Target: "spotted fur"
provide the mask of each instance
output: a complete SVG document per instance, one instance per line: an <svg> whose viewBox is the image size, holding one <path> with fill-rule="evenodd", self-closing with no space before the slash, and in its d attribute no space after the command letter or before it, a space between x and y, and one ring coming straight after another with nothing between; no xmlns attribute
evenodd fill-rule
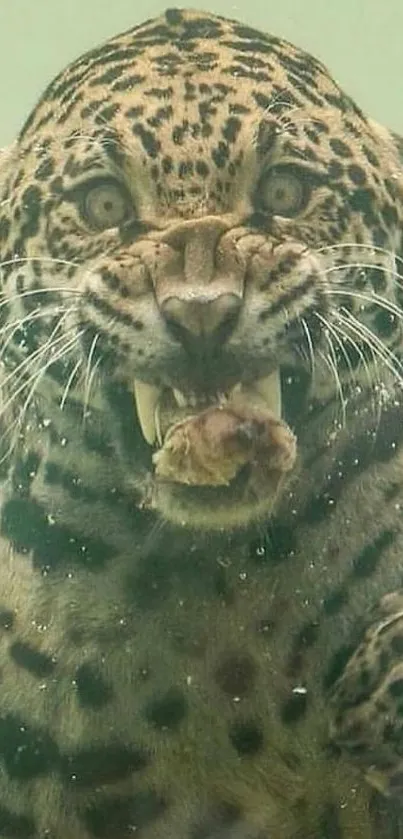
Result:
<svg viewBox="0 0 403 839"><path fill-rule="evenodd" d="M402 587L403 420L401 404L403 175L397 138L368 119L316 59L278 38L203 12L173 10L112 39L74 62L51 83L2 161L0 193L2 446L0 640L0 837L10 839L173 839L394 839L401 835L403 650ZM150 447L140 433L133 402L133 379L187 395L196 411L241 382L245 386L281 369L285 418L297 434L298 465L275 499L245 482L213 491L154 482Z"/></svg>

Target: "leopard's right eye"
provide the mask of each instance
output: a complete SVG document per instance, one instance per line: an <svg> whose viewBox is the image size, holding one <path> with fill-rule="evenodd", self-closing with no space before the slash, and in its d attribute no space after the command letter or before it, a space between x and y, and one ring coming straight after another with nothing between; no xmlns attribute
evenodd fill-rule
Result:
<svg viewBox="0 0 403 839"><path fill-rule="evenodd" d="M79 202L82 214L90 226L99 231L117 227L133 215L133 208L130 197L125 187L116 180L106 179L91 183L80 188Z"/></svg>
<svg viewBox="0 0 403 839"><path fill-rule="evenodd" d="M303 172L297 172L294 168L290 168L285 166L279 166L266 173L259 186L258 194L258 198L265 210L272 214L287 217L294 217L304 208L309 198L310 191L308 182Z"/></svg>

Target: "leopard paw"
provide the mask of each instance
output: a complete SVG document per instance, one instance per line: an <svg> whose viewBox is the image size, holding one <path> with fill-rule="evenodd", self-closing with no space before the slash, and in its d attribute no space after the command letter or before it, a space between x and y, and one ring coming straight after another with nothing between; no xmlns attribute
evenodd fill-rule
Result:
<svg viewBox="0 0 403 839"><path fill-rule="evenodd" d="M332 718L331 735L334 742L341 748L348 751L355 761L361 765L369 782L386 795L399 794L403 791L403 590L387 595L382 599L358 648L351 656L331 692L331 706Z"/></svg>

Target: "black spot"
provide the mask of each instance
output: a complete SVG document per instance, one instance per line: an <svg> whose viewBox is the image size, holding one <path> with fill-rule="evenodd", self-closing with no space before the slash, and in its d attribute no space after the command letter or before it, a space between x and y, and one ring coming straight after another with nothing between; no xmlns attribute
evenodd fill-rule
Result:
<svg viewBox="0 0 403 839"><path fill-rule="evenodd" d="M169 156L165 156L162 160L162 169L164 173L165 174L169 174L173 169L173 161L171 157Z"/></svg>
<svg viewBox="0 0 403 839"><path fill-rule="evenodd" d="M133 73L118 80L113 83L112 88L114 92L124 92L132 89L145 81L145 76L139 74ZM136 118L142 115L145 109L141 106L137 106L137 108L132 109L137 111Z"/></svg>
<svg viewBox="0 0 403 839"><path fill-rule="evenodd" d="M0 718L0 755L4 762L7 773L10 778L23 781L42 775L47 774L58 768L59 762L59 756L57 747L48 732L41 728L26 724L24 720L15 715L10 714Z"/></svg>
<svg viewBox="0 0 403 839"><path fill-rule="evenodd" d="M393 312L386 311L385 309L380 309L375 316L374 322L376 333L383 338L390 338L398 327L400 321L396 314Z"/></svg>
<svg viewBox="0 0 403 839"><path fill-rule="evenodd" d="M182 179L189 176L193 173L193 163L190 161L183 161L179 163L178 168L178 176Z"/></svg>
<svg viewBox="0 0 403 839"><path fill-rule="evenodd" d="M349 659L355 651L354 645L346 646L348 645L343 645L332 655L328 666L326 669L323 681L323 685L325 689L330 689L337 680L343 671Z"/></svg>
<svg viewBox="0 0 403 839"><path fill-rule="evenodd" d="M269 561L275 563L281 562L287 559L294 554L297 548L297 540L295 530L289 526L283 524L279 521L274 520L270 522L268 531L264 545L259 541L260 543L252 542L250 548L250 553L253 559L259 564Z"/></svg>
<svg viewBox="0 0 403 839"><path fill-rule="evenodd" d="M334 159L329 162L327 169L328 177L332 180L339 180L343 177L344 173L344 166L336 159Z"/></svg>
<svg viewBox="0 0 403 839"><path fill-rule="evenodd" d="M229 732L229 737L232 744L240 756L251 756L261 751L264 741L263 733L260 725L251 720L249 721L238 721L231 725Z"/></svg>
<svg viewBox="0 0 403 839"><path fill-rule="evenodd" d="M352 573L355 577L362 578L369 577L375 572L379 562L381 561L383 552L389 548L393 543L396 537L396 533L391 530L385 530L368 545L364 548L354 560L352 568Z"/></svg>
<svg viewBox="0 0 403 839"><path fill-rule="evenodd" d="M362 188L357 188L351 195L349 198L349 204L352 210L366 214L372 219L372 212L374 196L372 189Z"/></svg>
<svg viewBox="0 0 403 839"><path fill-rule="evenodd" d="M308 701L307 692L296 691L290 696L282 706L281 711L281 719L286 724L291 724L296 722L305 715L307 709Z"/></svg>
<svg viewBox="0 0 403 839"><path fill-rule="evenodd" d="M0 610L0 629L7 630L12 629L14 622L15 617L15 613L8 609L4 608Z"/></svg>
<svg viewBox="0 0 403 839"><path fill-rule="evenodd" d="M237 805L231 802L222 801L214 805L204 814L200 817L192 827L189 833L189 839L213 839L213 837L228 836L230 835L228 831L232 827L241 819L241 810ZM236 835L239 835L237 830Z"/></svg>
<svg viewBox="0 0 403 839"><path fill-rule="evenodd" d="M118 745L109 745L80 750L75 754L62 758L62 776L65 782L77 786L88 786L113 783L123 780L146 766L148 762L147 754L141 749L136 749Z"/></svg>
<svg viewBox="0 0 403 839"><path fill-rule="evenodd" d="M46 180L53 176L54 172L54 162L51 157L47 157L41 160L35 172L35 177L39 180Z"/></svg>
<svg viewBox="0 0 403 839"><path fill-rule="evenodd" d="M0 831L2 836L7 837L7 839L28 839L37 834L34 822L28 817L14 813L0 806Z"/></svg>
<svg viewBox="0 0 403 839"><path fill-rule="evenodd" d="M216 147L212 149L211 154L213 160L218 169L223 169L228 160L229 156L229 148L227 143L220 141Z"/></svg>
<svg viewBox="0 0 403 839"><path fill-rule="evenodd" d="M222 133L225 141L229 143L233 143L235 142L242 125L242 123L240 119L233 117L229 117L226 122L222 130Z"/></svg>
<svg viewBox="0 0 403 839"><path fill-rule="evenodd" d="M100 111L97 121L101 122L104 125L109 122L111 122L120 109L120 105L116 104L109 104ZM106 142L104 148L109 146ZM108 151L109 154L109 148Z"/></svg>
<svg viewBox="0 0 403 839"><path fill-rule="evenodd" d="M161 148L161 143L157 138L155 133L149 130L145 129L142 125L137 123L137 124L133 126L133 133L140 139L144 149L150 158L154 158L156 157Z"/></svg>
<svg viewBox="0 0 403 839"><path fill-rule="evenodd" d="M20 641L15 641L10 648L10 653L11 657L18 666L29 671L34 675L40 678L50 675L54 671L55 663L50 656L35 649L28 644Z"/></svg>
<svg viewBox="0 0 403 839"><path fill-rule="evenodd" d="M112 689L105 681L101 675L89 664L83 664L77 669L76 676L76 686L79 703L82 707L97 710L102 708L109 703L112 697Z"/></svg>
<svg viewBox="0 0 403 839"><path fill-rule="evenodd" d="M403 697L403 678L393 680L388 686L388 691L391 696L396 697Z"/></svg>
<svg viewBox="0 0 403 839"><path fill-rule="evenodd" d="M402 657L403 653L403 636L401 635L396 635L394 636L393 636L390 643L391 649L394 653Z"/></svg>
<svg viewBox="0 0 403 839"><path fill-rule="evenodd" d="M215 679L217 684L224 693L231 697L239 697L247 695L253 687L256 676L256 665L252 658L245 654L241 654L234 653L223 657L215 671Z"/></svg>
<svg viewBox="0 0 403 839"><path fill-rule="evenodd" d="M343 607L348 601L348 588L346 587L340 586L324 599L323 604L323 610L325 614L329 616L337 614Z"/></svg>
<svg viewBox="0 0 403 839"><path fill-rule="evenodd" d="M187 704L183 693L177 688L171 688L163 695L150 701L145 709L145 714L147 721L157 728L172 730L176 729L186 716L187 710Z"/></svg>
<svg viewBox="0 0 403 839"><path fill-rule="evenodd" d="M37 235L39 228L39 222L42 200L41 192L37 186L29 186L24 192L22 196L22 205L24 216L24 222L21 230L21 234L24 239Z"/></svg>
<svg viewBox="0 0 403 839"><path fill-rule="evenodd" d="M229 606L234 602L234 590L227 573L227 569L219 564L216 570L213 572L212 581L214 593L222 602Z"/></svg>
<svg viewBox="0 0 403 839"><path fill-rule="evenodd" d="M161 816L166 808L166 801L154 791L138 792L132 796L105 798L103 802L88 808L85 814L85 820L89 833L99 839L132 839L134 833L138 833Z"/></svg>
<svg viewBox="0 0 403 839"><path fill-rule="evenodd" d="M375 154L369 147L365 145L361 145L361 150L366 157L369 162L374 168L378 169L380 165L378 157Z"/></svg>
<svg viewBox="0 0 403 839"><path fill-rule="evenodd" d="M270 635L275 631L276 623L271 616L267 618L261 619L257 622L256 627L258 634Z"/></svg>
<svg viewBox="0 0 403 839"><path fill-rule="evenodd" d="M10 228L10 221L4 216L3 215L0 219L0 242L4 243L9 234Z"/></svg>
<svg viewBox="0 0 403 839"><path fill-rule="evenodd" d="M110 85L121 77L122 73L122 67L118 65L107 69L103 74L97 75L88 82L89 87L96 87L104 85L106 86Z"/></svg>
<svg viewBox="0 0 403 839"><path fill-rule="evenodd" d="M27 453L24 457L19 458L15 465L13 476L13 486L20 497L27 497L33 480L36 474L40 464L40 457L36 452L32 451Z"/></svg>
<svg viewBox="0 0 403 839"><path fill-rule="evenodd" d="M320 836L326 837L326 839L343 839L344 831L340 823L339 814L339 809L340 805L330 802L325 804L322 810L319 825Z"/></svg>
<svg viewBox="0 0 403 839"><path fill-rule="evenodd" d="M389 204L385 203L382 207L381 212L381 216L385 224L388 228L392 226L398 225L399 221L399 215L396 206Z"/></svg>
<svg viewBox="0 0 403 839"><path fill-rule="evenodd" d="M304 657L306 650L315 644L319 633L319 626L318 622L309 622L303 626L295 638L294 638L288 662L287 671L290 677L296 677L304 667Z"/></svg>
<svg viewBox="0 0 403 839"><path fill-rule="evenodd" d="M173 127L171 134L173 142L177 145L183 145L184 138L187 132L189 127L188 123L185 120L182 124L178 124Z"/></svg>
<svg viewBox="0 0 403 839"><path fill-rule="evenodd" d="M31 499L17 498L12 498L4 504L2 512L1 527L2 534L11 541L17 551L25 552L32 550L34 567L41 568L45 566L52 568L63 562L84 564L88 568L100 568L114 554L114 550L102 541L95 538L84 537L69 528L57 524L51 525L45 510L39 503Z"/></svg>
<svg viewBox="0 0 403 839"><path fill-rule="evenodd" d="M364 169L360 166L356 164L352 164L348 166L347 172L349 176L353 183L359 186L363 186L366 182L366 173Z"/></svg>
<svg viewBox="0 0 403 839"><path fill-rule="evenodd" d="M170 8L165 11L165 17L168 24L172 26L179 26L183 21L183 16L181 10L176 8Z"/></svg>
<svg viewBox="0 0 403 839"><path fill-rule="evenodd" d="M197 160L195 166L195 170L198 175L203 178L207 178L207 177L209 173L209 168L206 162L202 160Z"/></svg>
<svg viewBox="0 0 403 839"><path fill-rule="evenodd" d="M383 268L380 267L376 268L371 268L369 271L365 272L365 279L368 279L374 291L379 294L383 293L387 288L387 271Z"/></svg>
<svg viewBox="0 0 403 839"><path fill-rule="evenodd" d="M221 26L219 22L204 15L199 18L195 18L184 20L185 39L188 49L192 49L193 45L190 43L194 39L212 39L214 40L221 35ZM212 55L216 56L215 51ZM205 56L206 52L201 55ZM207 53L207 55L211 55L211 53Z"/></svg>
<svg viewBox="0 0 403 839"><path fill-rule="evenodd" d="M129 575L126 579L126 596L129 601L143 610L153 609L167 597L171 588L170 571L165 556L157 554L149 555L144 566L137 574Z"/></svg>

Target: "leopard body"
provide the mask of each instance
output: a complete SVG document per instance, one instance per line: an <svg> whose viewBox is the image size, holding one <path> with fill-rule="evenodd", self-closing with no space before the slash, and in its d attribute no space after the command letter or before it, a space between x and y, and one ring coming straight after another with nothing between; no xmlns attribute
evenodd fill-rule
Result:
<svg viewBox="0 0 403 839"><path fill-rule="evenodd" d="M398 139L366 117L317 60L283 40L200 11L168 10L165 14L116 37L74 62L49 85L12 148L1 157L0 196L2 446L0 636L0 837L8 839L220 839L396 839L403 835L399 798L403 775L403 618L402 599L403 409L401 404L403 175ZM239 384L244 393L278 369L281 375L283 414L297 436L298 464L273 497L244 478L217 490L154 481L150 445L144 439L133 401L133 380L145 385L148 400L158 390L163 418L175 411L172 393L196 412Z"/></svg>

